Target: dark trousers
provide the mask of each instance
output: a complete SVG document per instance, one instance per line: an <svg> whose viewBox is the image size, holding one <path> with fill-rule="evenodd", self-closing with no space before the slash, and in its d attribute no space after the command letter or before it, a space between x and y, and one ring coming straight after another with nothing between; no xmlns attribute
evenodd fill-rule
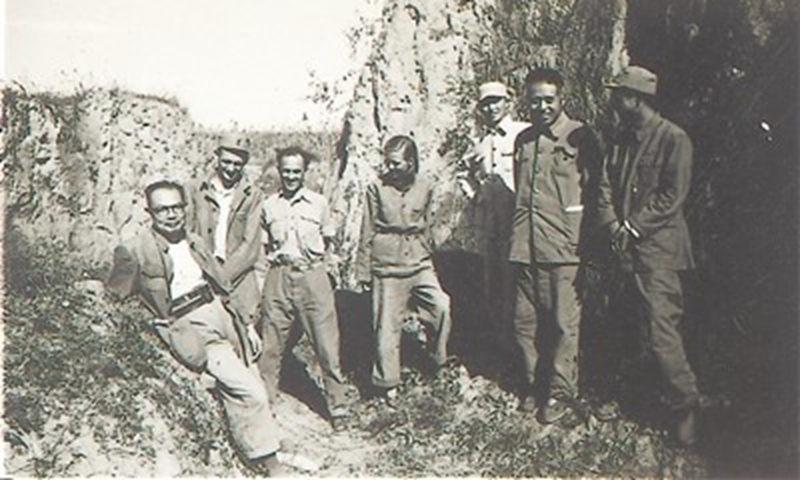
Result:
<svg viewBox="0 0 800 480"><path fill-rule="evenodd" d="M512 230L513 214L516 197L498 175L490 175L482 186L478 198L480 222L483 239L483 293L487 311L485 317L487 330L492 331L491 341L504 350L512 348L512 323L514 314L515 290L514 270L509 260L510 238Z"/></svg>
<svg viewBox="0 0 800 480"><path fill-rule="evenodd" d="M578 393L578 371L579 331L581 316L581 306L576 283L579 266L575 264L515 264L517 284L517 298L514 322L515 337L522 353L528 384L544 380L544 389L548 397L575 398ZM536 379L538 371L545 375L545 379ZM539 365L540 360L544 360L544 365Z"/></svg>
<svg viewBox="0 0 800 480"><path fill-rule="evenodd" d="M609 351L609 357L614 357L609 366L619 371L610 373L616 380L607 391L616 397L638 387L629 383L642 383L635 378L646 379L642 366L649 359L654 360L665 382L668 400L671 406L677 409L693 406L698 400L699 396L696 378L687 358L682 336L679 330L684 311L682 286L679 272L672 270L655 270L646 272L627 272L622 274L622 281L617 291L613 292L607 327L611 329L635 329L634 335L623 336L624 332L608 332L617 339L615 346L608 345L615 351Z"/></svg>

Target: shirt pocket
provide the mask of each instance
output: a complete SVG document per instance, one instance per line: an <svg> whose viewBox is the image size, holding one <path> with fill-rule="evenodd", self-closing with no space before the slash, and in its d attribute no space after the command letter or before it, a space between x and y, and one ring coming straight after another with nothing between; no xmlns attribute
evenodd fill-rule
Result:
<svg viewBox="0 0 800 480"><path fill-rule="evenodd" d="M578 149L566 144L561 144L554 147L553 177L558 191L560 204L566 215L572 215L578 211L582 211L580 177L577 161Z"/></svg>
<svg viewBox="0 0 800 480"><path fill-rule="evenodd" d="M298 214L297 221L298 234L301 240L301 249L313 254L320 255L324 253L324 243L322 235L322 223L321 218L307 213Z"/></svg>
<svg viewBox="0 0 800 480"><path fill-rule="evenodd" d="M661 166L658 160L658 156L653 152L648 153L646 152L639 160L636 166L636 183L640 185L651 185L657 182Z"/></svg>

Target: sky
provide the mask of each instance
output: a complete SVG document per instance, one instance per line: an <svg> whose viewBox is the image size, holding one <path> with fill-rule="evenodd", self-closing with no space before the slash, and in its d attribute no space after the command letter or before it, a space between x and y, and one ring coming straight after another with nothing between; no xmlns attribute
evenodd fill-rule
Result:
<svg viewBox="0 0 800 480"><path fill-rule="evenodd" d="M191 117L207 127L271 129L333 126L341 119L341 112L331 112L310 101L312 70L321 81L336 81L350 72L359 70L368 49L362 46L354 55L345 31L358 24L359 15L374 19L380 8L378 0L0 0L5 3L5 79L19 82L31 90L75 91L80 86L118 87L141 93L172 96L189 109Z"/></svg>

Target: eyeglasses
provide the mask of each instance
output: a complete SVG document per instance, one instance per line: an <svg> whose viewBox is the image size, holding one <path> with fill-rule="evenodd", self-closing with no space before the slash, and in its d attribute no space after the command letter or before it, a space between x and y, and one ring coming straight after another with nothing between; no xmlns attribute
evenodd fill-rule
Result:
<svg viewBox="0 0 800 480"><path fill-rule="evenodd" d="M155 215L162 216L174 212L183 212L186 206L186 202L173 205L166 205L152 208L150 211Z"/></svg>

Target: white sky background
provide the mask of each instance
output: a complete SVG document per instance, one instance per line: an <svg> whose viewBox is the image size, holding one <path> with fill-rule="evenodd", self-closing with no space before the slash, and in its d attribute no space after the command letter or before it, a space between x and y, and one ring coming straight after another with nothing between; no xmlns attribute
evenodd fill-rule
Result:
<svg viewBox="0 0 800 480"><path fill-rule="evenodd" d="M5 78L17 81L33 90L75 91L78 86L116 86L137 92L173 96L188 108L193 119L208 127L233 127L266 129L338 126L342 112L326 112L306 98L312 93L309 72L313 70L321 80L334 81L362 65L366 48L354 59L346 34L347 29L358 24L359 14L375 18L381 8L377 0L5 0ZM301 122L305 113L309 122Z"/></svg>

